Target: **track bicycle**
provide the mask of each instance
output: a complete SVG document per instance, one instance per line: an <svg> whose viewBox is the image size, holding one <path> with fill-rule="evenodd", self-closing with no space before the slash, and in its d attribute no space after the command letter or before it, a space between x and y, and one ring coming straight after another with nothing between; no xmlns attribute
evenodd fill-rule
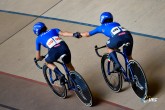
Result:
<svg viewBox="0 0 165 110"><path fill-rule="evenodd" d="M47 67L45 63L42 67L38 64L39 59L37 61L35 57L34 60L35 63L38 68L43 70L43 74L46 81L49 86L56 95L60 97L65 99L67 96L67 90L73 90L79 98L83 104L84 103L87 106L92 106L93 102L93 100L91 92L87 84L83 78L78 72L74 71L69 71L66 65L61 61L57 61L55 62L59 64L64 68L67 78L65 78L65 84L62 84L61 86L59 78L57 77L56 73Z"/></svg>
<svg viewBox="0 0 165 110"><path fill-rule="evenodd" d="M118 57L120 55L124 60L124 66L121 66L120 71L115 71L114 68L115 64L114 64L113 60L108 57L110 55L107 53L106 52L103 56L99 54L98 49L101 49L106 47L106 45L99 47L95 46L95 51L98 56L101 57L101 68L104 79L107 84L113 91L118 92L122 89L123 80L122 80L123 78L125 82L127 82L131 83L132 87L132 88L136 94L136 95L142 99L146 99L147 97L148 89L148 85L146 77L144 72L141 66L137 61L133 60L128 60L128 58L125 53L125 48L129 45L131 45L128 43L124 43L122 47L122 51L119 49L117 49L115 50ZM120 60L119 61L121 64Z"/></svg>

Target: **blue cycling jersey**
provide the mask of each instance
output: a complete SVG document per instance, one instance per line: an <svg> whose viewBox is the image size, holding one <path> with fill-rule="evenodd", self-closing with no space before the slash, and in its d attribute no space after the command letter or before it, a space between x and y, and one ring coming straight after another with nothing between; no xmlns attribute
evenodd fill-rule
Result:
<svg viewBox="0 0 165 110"><path fill-rule="evenodd" d="M97 27L93 30L89 32L90 37L91 36L94 35L98 33L101 33L110 38L111 38L121 32L126 31L127 31L125 28L121 27L121 25L119 23L115 22L110 22L112 23L108 23L102 24L102 25Z"/></svg>
<svg viewBox="0 0 165 110"><path fill-rule="evenodd" d="M63 41L59 36L60 29L56 28L52 29L51 29L43 33L37 37L36 42L36 50L39 51L41 46L42 45L47 48L50 49L51 48L62 41Z"/></svg>

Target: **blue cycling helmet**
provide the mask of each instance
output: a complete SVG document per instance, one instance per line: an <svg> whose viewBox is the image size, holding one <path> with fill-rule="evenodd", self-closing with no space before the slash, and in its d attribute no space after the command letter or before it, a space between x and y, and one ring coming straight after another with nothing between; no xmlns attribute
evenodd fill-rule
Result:
<svg viewBox="0 0 165 110"><path fill-rule="evenodd" d="M113 15L109 12L103 12L100 16L100 23L103 24L109 22L113 22Z"/></svg>
<svg viewBox="0 0 165 110"><path fill-rule="evenodd" d="M34 24L33 29L34 34L38 35L37 36L41 34L41 33L46 31L47 29L47 28L44 23L40 22L36 22L38 23Z"/></svg>

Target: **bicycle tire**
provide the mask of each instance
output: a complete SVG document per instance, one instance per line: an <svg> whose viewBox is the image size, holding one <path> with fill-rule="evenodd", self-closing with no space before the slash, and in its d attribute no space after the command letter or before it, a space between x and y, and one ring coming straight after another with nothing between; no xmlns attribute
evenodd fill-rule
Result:
<svg viewBox="0 0 165 110"><path fill-rule="evenodd" d="M113 70L114 66L114 63L111 61L109 61L108 56L108 54L104 54L101 59L101 66L102 74L107 85L115 92L119 92L120 91L122 87L122 82L123 84L122 80L122 76L120 72L113 71L114 69ZM111 69L110 68L111 73L109 75L108 73L108 69L107 71L108 66L109 65Z"/></svg>
<svg viewBox="0 0 165 110"><path fill-rule="evenodd" d="M70 82L71 80L75 87L75 92L78 97L79 97L80 101L86 105L87 106L92 106L93 102L93 98L90 90L86 82L80 74L75 71L70 71L70 79L71 77Z"/></svg>
<svg viewBox="0 0 165 110"><path fill-rule="evenodd" d="M52 83L51 79L50 81L50 76L49 72L51 71L54 75L54 78L52 79L56 79L56 77L55 73L51 70L45 65L43 67L43 71L44 77L47 83L54 93L58 96L62 98L66 98L67 94L67 92L66 85L61 85L59 80L57 80Z"/></svg>
<svg viewBox="0 0 165 110"><path fill-rule="evenodd" d="M137 96L143 99L146 99L147 98L148 90L148 85L146 77L144 72L141 66L138 62L134 60L130 60L128 65L130 66L128 68L129 76L132 80L134 77L135 81L136 82L132 82L132 87ZM133 77L130 73L130 72L132 69Z"/></svg>

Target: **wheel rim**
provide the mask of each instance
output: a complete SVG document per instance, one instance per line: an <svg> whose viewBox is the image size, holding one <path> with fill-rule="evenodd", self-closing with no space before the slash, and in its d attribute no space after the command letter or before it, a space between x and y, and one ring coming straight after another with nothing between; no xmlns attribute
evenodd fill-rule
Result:
<svg viewBox="0 0 165 110"><path fill-rule="evenodd" d="M75 91L77 96L78 96L81 101L82 102L87 106L92 106L92 96L89 88L84 79L76 72L71 72L71 76L74 81L74 86L75 84L76 90Z"/></svg>
<svg viewBox="0 0 165 110"><path fill-rule="evenodd" d="M147 96L148 89L147 80L143 70L142 69L142 68L138 62L133 60L134 61L130 61L129 64L131 67L134 74L133 76L135 81L134 82L133 84L132 82L132 87L137 96L141 98L146 98ZM130 73L130 70L129 71Z"/></svg>
<svg viewBox="0 0 165 110"><path fill-rule="evenodd" d="M113 71L115 72L112 72L113 68L113 62L108 59L108 55L106 53L102 58L101 64L102 68L101 66L102 70L103 76L105 80L105 81L107 84L113 91L118 92L119 92L122 87L122 78L120 73ZM110 71L113 73L110 73L107 71L109 67L107 66L110 66Z"/></svg>

